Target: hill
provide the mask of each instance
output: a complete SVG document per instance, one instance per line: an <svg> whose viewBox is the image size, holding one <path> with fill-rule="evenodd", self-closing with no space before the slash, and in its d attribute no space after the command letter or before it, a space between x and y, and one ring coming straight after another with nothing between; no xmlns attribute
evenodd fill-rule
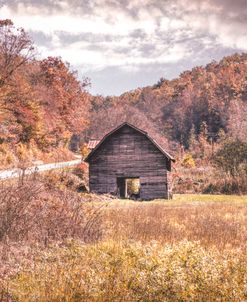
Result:
<svg viewBox="0 0 247 302"><path fill-rule="evenodd" d="M183 144L185 148L189 148L192 135L197 139L206 128L207 134L207 138L215 141L221 137L222 133L226 133L228 137L237 137L242 140L247 140L247 54L236 54L231 56L223 58L220 62L213 62L204 67L196 67L189 71L185 71L177 78L170 81L162 78L155 85L137 89L123 94L119 97L109 97L103 98L99 96L94 97L92 102L91 127L93 136L98 136L106 129L111 127L123 120L127 120L134 123L142 124L152 132L158 132L161 137L164 136L170 141Z"/></svg>

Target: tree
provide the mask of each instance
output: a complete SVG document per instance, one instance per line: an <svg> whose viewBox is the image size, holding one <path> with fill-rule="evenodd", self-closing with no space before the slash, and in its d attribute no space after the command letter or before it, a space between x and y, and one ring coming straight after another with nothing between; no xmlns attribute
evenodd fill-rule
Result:
<svg viewBox="0 0 247 302"><path fill-rule="evenodd" d="M214 141L211 139L213 134L210 134L208 131L208 126L206 122L202 122L200 129L200 135L199 133L198 139L200 146L200 156L202 159L207 161L208 160L213 156L214 151L214 147L213 145Z"/></svg>
<svg viewBox="0 0 247 302"><path fill-rule="evenodd" d="M190 168L194 168L196 166L195 163L195 162L192 155L188 153L183 157L181 164L183 167Z"/></svg>
<svg viewBox="0 0 247 302"><path fill-rule="evenodd" d="M245 169L247 164L247 143L244 142L237 139L238 140L229 140L226 142L224 144L217 152L214 159L214 163L220 168L224 171L229 174L233 177L238 176L241 172L242 168Z"/></svg>
<svg viewBox="0 0 247 302"><path fill-rule="evenodd" d="M12 21L7 19L8 20L0 20L0 68L1 72L0 77L0 119L1 121L0 136L3 140L7 139L12 141L13 138L16 141L29 141L30 136L34 131L34 130L38 113L32 111L32 107L39 107L32 101L32 90L27 75L28 66L34 57L34 48L32 42L26 33L23 28L15 28Z"/></svg>
<svg viewBox="0 0 247 302"><path fill-rule="evenodd" d="M200 145L198 141L197 136L194 125L193 124L189 134L188 145L189 143L189 149L190 153L196 156L196 154L197 156L200 150Z"/></svg>
<svg viewBox="0 0 247 302"><path fill-rule="evenodd" d="M58 146L60 144L66 145L71 137L72 133L79 134L88 126L89 120L90 96L86 90L86 88L89 84L88 78L80 82L77 78L77 74L75 71L71 71L69 63L65 63L58 57L49 57L40 62L39 67L40 69L36 86L35 87L39 99L45 111L45 118L47 121L48 131L51 138L51 142L54 146Z"/></svg>
<svg viewBox="0 0 247 302"><path fill-rule="evenodd" d="M23 28L15 28L11 20L5 19L7 20L0 20L0 68L1 72L0 79L0 87L4 86L12 76L16 70L29 61L34 58L34 47L32 42L26 33Z"/></svg>

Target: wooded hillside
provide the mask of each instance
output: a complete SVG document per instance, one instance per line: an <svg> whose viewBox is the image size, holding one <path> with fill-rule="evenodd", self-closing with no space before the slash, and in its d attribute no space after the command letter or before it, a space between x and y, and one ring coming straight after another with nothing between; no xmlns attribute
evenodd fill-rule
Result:
<svg viewBox="0 0 247 302"><path fill-rule="evenodd" d="M118 97L91 96L86 90L89 83L88 79L79 80L75 71L71 70L69 63L65 63L59 57L51 57L41 60L37 60L36 51L32 42L26 32L22 29L16 29L11 20L1 20L0 25L0 151L2 166L12 165L24 157L36 159L55 150L58 155L58 147L66 153L71 143L71 136L77 142L80 133L80 143L86 142L90 138L100 138L111 129L122 122L127 121L147 131L164 146L172 149L176 152L178 145L189 148L202 137L210 142L219 140L224 136L232 137L247 141L247 54L236 54L222 59L219 63L213 62L204 67L197 67L183 73L176 79L170 81L162 78L155 85L137 89L125 93Z"/></svg>
<svg viewBox="0 0 247 302"><path fill-rule="evenodd" d="M182 144L188 149L192 137L198 138L200 134L207 129L208 137L216 140L224 133L231 137L237 137L243 140L247 140L247 54L235 54L235 55L223 58L219 63L213 62L204 67L198 67L194 68L190 71L185 71L176 79L170 81L162 78L155 85L137 89L123 94L119 97L109 97L103 98L98 96L93 98L93 111L91 117L92 130L93 134L97 136L107 128L111 127L120 121L127 119L131 122L135 122L143 124L146 129L154 128L161 136L165 136L168 140Z"/></svg>

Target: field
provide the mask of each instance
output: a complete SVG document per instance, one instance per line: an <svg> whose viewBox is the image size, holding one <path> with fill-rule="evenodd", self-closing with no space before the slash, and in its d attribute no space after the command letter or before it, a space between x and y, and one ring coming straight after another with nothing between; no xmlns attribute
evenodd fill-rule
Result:
<svg viewBox="0 0 247 302"><path fill-rule="evenodd" d="M72 232L68 231L70 236L61 236L62 232L59 228L64 228L63 221L55 225L56 211L52 221L57 233L47 242L33 238L31 232L28 239L10 240L1 244L2 278L2 301L35 301L40 302L57 301L148 301L247 301L247 196L199 195L175 195L172 201L159 200L147 202L136 202L128 200L116 200L109 197L86 194L80 194L83 199L84 221L76 220L80 227ZM47 218L43 219L43 225L39 230L40 234L44 231ZM74 219L69 207L66 211ZM61 217L62 209L56 204ZM79 231L83 226L86 234ZM67 229L72 228L66 223Z"/></svg>
<svg viewBox="0 0 247 302"><path fill-rule="evenodd" d="M108 232L109 239L113 239L134 240L144 242L148 242L155 240L161 243L177 243L183 240L196 241L205 247L214 246L219 249L226 248L240 248L246 251L247 243L247 196L207 195L175 195L173 200L168 201L160 200L149 202L117 201L112 202L106 212L106 218L109 223Z"/></svg>

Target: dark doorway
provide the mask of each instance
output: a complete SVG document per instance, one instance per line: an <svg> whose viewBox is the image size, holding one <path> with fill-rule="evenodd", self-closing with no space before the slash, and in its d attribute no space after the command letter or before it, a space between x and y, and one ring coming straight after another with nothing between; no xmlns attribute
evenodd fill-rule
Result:
<svg viewBox="0 0 247 302"><path fill-rule="evenodd" d="M117 181L118 194L120 198L126 198L126 185L125 178L123 177L119 177L118 176Z"/></svg>
<svg viewBox="0 0 247 302"><path fill-rule="evenodd" d="M140 197L140 181L139 177L118 177L117 180L118 194L120 198L124 198L137 199Z"/></svg>

